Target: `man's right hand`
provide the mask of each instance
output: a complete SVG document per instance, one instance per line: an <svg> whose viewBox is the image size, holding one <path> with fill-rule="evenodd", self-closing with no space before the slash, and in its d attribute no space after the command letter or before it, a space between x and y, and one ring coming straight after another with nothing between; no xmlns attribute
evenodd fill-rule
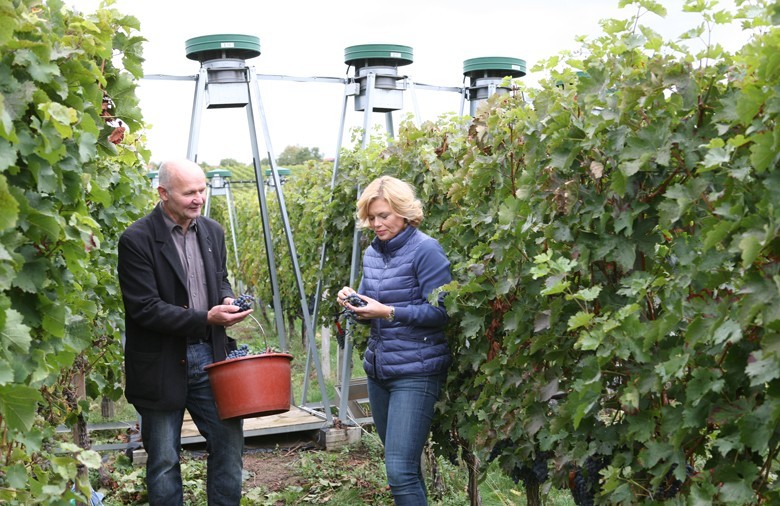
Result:
<svg viewBox="0 0 780 506"><path fill-rule="evenodd" d="M222 305L216 305L209 310L207 318L207 323L211 325L218 325L228 327L240 322L244 320L247 316L253 312L253 308L245 311L240 311L239 307L231 304L224 304Z"/></svg>

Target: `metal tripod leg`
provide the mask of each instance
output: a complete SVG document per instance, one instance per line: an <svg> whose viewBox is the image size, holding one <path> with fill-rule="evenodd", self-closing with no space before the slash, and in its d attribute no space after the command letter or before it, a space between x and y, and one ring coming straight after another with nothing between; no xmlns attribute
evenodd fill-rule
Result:
<svg viewBox="0 0 780 506"><path fill-rule="evenodd" d="M344 357L341 378L342 392L339 409L339 414L341 418L347 420L349 393L349 385L351 380L352 368L353 341L349 338L351 334L349 330L353 324L349 320L346 324L348 329L344 349ZM375 84L376 74L372 72L367 75L366 106L364 110L363 129L361 148L366 149L370 137L369 130L371 114L373 110L374 96L373 92ZM360 243L361 229L356 224L353 234L349 286L354 288L357 280L360 262ZM356 185L356 202L362 191L361 186ZM390 116L389 124L392 124L392 117Z"/></svg>
<svg viewBox="0 0 780 506"><path fill-rule="evenodd" d="M238 277L238 272L240 272L240 263L237 242L237 225L235 211L235 207L230 186L229 181L225 181L225 188L224 188L226 199L230 230L232 246L236 268L236 274L233 281L234 289L237 293L243 293L243 284ZM212 199L214 198L214 193L211 185L208 185L206 200L203 210L203 216L210 217Z"/></svg>
<svg viewBox="0 0 780 506"><path fill-rule="evenodd" d="M332 424L332 416L330 412L330 404L319 358L316 347L316 340L310 315L295 247L290 224L287 212L281 183L275 161L257 80L252 72L249 84L250 102L247 111L251 132L254 153L256 174L258 178L258 193L264 193L261 188L262 176L259 169L259 155L257 151L257 141L253 108L253 104L257 104L259 115L263 125L263 130L268 157L271 168L271 174L283 224L284 230L296 280L304 322L304 326L314 358L324 408L324 413L327 421ZM309 374L307 369L305 375Z"/></svg>
<svg viewBox="0 0 780 506"><path fill-rule="evenodd" d="M191 117L190 129L188 142L187 159L197 162L197 152L203 109L205 101L205 92L208 75L207 70L201 67L196 78L196 86Z"/></svg>
<svg viewBox="0 0 780 506"><path fill-rule="evenodd" d="M331 183L330 187L331 191L331 201L336 184L345 123L346 112L349 96L351 95L349 82L345 87L337 143L336 154L332 171ZM317 323L319 313L320 303L322 292L322 273L325 267L327 246L328 239L327 230L325 230L320 252L319 271L319 275L314 296L314 304L312 314L312 320ZM304 380L302 394L302 403L305 403L308 397L308 375L304 375ZM307 348L306 366L305 371L309 370L312 351ZM322 354L329 353L328 349ZM342 418L342 413L339 413L339 417Z"/></svg>
<svg viewBox="0 0 780 506"><path fill-rule="evenodd" d="M232 191L229 182L225 182L225 186L228 215L230 226L231 235L234 255L234 259L236 267L235 284L235 289L239 294L244 292L243 283L239 280L238 275L240 271L240 263L238 251L237 236L237 225L235 209L235 205L233 200Z"/></svg>
<svg viewBox="0 0 780 506"><path fill-rule="evenodd" d="M270 232L270 222L267 199L264 188L264 181L256 130L253 106L251 81L253 72L249 72L247 82L249 90L249 102L246 108L247 117L256 183L256 187L260 206L264 243L265 247L270 281L272 288L272 298L277 331L282 349L286 349L286 337L280 293L273 244L273 239Z"/></svg>

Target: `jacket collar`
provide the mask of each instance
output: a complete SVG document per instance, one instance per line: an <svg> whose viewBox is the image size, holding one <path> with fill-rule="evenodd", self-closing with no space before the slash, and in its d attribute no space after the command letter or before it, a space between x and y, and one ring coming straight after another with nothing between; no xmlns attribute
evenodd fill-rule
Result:
<svg viewBox="0 0 780 506"><path fill-rule="evenodd" d="M386 241L381 240L377 237L372 242L372 246L383 255L388 255L392 254L405 245L412 236L417 230L414 226L409 225L394 237Z"/></svg>
<svg viewBox="0 0 780 506"><path fill-rule="evenodd" d="M155 240L160 244L160 250L173 269L178 279L183 286L187 287L184 271L179 258L178 252L171 236L171 231L166 222L164 212L161 205L157 204L150 214L154 229ZM211 253L212 249L212 240L207 226L202 226L197 229L198 238L207 273L214 272L216 268ZM210 293L219 287L214 286L208 275L208 289Z"/></svg>

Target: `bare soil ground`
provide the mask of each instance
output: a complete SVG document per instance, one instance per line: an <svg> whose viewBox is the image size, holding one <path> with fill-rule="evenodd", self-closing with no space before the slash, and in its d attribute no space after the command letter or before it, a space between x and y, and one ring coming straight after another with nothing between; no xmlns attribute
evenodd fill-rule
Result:
<svg viewBox="0 0 780 506"><path fill-rule="evenodd" d="M296 444L288 443L282 447L270 448L261 446L257 448L248 447L244 455L244 469L247 476L244 483L244 489L249 490L260 487L264 487L270 492L282 491L292 486L306 486L307 480L299 470L299 462L306 452L321 452L325 450L309 442L301 441ZM368 450L360 446L353 446L348 453L339 454L340 464L341 469L360 469L368 466L372 458Z"/></svg>
<svg viewBox="0 0 780 506"><path fill-rule="evenodd" d="M303 485L305 481L295 472L294 464L298 457L297 452L302 450L285 450L274 452L255 452L244 454L244 469L248 476L244 484L245 489L264 487L273 492L281 491L291 486Z"/></svg>

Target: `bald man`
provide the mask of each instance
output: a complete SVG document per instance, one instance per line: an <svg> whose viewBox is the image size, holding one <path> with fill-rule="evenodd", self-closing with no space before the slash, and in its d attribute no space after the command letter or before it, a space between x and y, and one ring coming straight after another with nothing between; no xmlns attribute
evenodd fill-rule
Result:
<svg viewBox="0 0 780 506"><path fill-rule="evenodd" d="M217 222L201 215L207 187L204 171L193 161L174 160L163 163L159 170L159 202L150 213L127 228L119 240L117 269L125 310L126 337L125 352L126 397L141 415L142 441L148 456L146 479L149 505L173 506L184 503L179 459L183 416L186 407L207 444L207 492L209 505L239 505L241 496L243 437L242 420L220 420L204 366L225 359L229 351L236 349L236 342L227 336L226 328L243 320L252 310L242 311L233 305L234 295L227 276L224 229Z"/></svg>

